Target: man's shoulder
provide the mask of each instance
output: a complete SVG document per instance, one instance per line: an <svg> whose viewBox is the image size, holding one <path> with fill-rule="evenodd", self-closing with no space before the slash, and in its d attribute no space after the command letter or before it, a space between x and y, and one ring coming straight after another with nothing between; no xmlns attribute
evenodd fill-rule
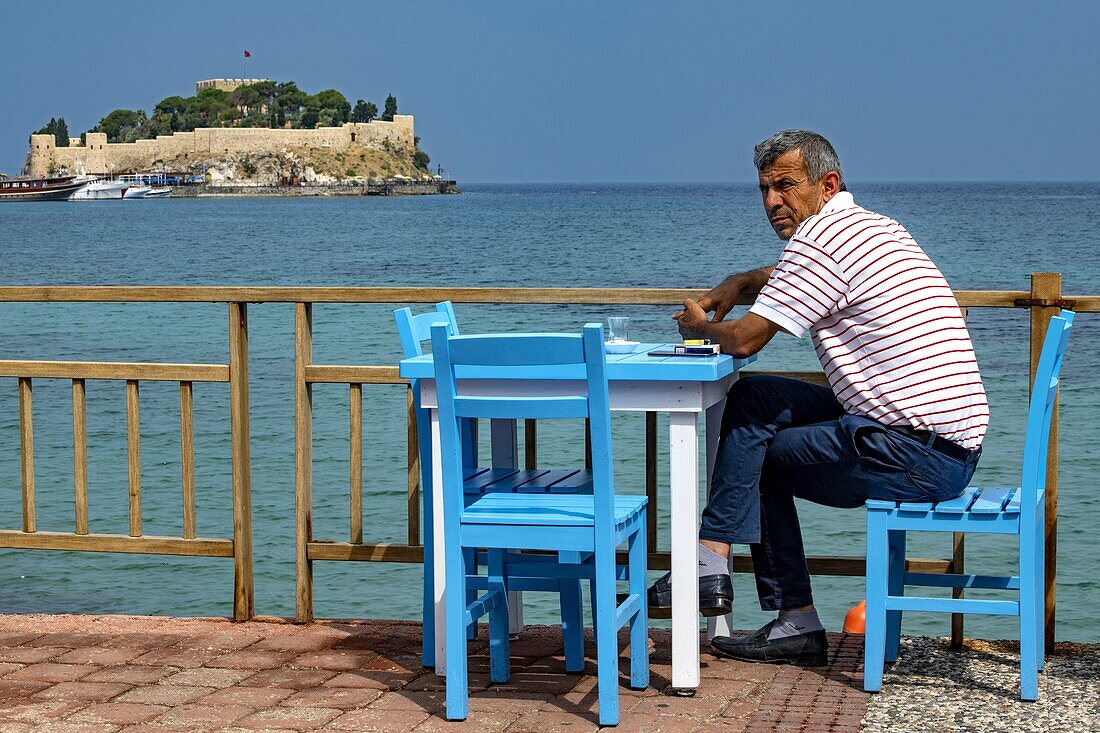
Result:
<svg viewBox="0 0 1100 733"><path fill-rule="evenodd" d="M804 220L793 237L812 242L825 249L844 243L857 234L879 233L884 232L895 236L907 233L904 227L894 219L853 204L843 207L829 208Z"/></svg>

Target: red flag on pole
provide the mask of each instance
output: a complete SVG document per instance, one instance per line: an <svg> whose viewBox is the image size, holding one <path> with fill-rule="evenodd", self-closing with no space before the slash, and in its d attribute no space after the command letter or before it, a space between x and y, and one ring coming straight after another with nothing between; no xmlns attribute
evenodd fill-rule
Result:
<svg viewBox="0 0 1100 733"><path fill-rule="evenodd" d="M245 58L249 58L251 57L251 53L247 50L244 50L244 56Z"/></svg>

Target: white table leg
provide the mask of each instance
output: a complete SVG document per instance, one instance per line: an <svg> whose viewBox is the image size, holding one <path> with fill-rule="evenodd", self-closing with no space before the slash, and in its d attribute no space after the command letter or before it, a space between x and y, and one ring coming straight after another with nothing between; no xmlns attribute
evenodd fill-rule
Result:
<svg viewBox="0 0 1100 733"><path fill-rule="evenodd" d="M707 494L709 499L709 489L712 481L725 403L724 399L707 408L705 412L707 464ZM731 632L732 614L728 614L707 619L707 640L711 639L715 636L729 636ZM732 572L732 558L729 566Z"/></svg>
<svg viewBox="0 0 1100 733"><path fill-rule="evenodd" d="M434 532L434 581L435 655L435 671L438 676L444 676L446 671L445 576L446 553L443 535L444 520L442 468L439 415L437 409L433 408L429 410L431 429L432 473L433 516Z"/></svg>
<svg viewBox="0 0 1100 733"><path fill-rule="evenodd" d="M695 412L671 412L669 424L670 446L670 466L672 617L672 687L678 690L693 690L699 686L699 642L698 563L697 540L699 516L698 489L698 418Z"/></svg>
<svg viewBox="0 0 1100 733"><path fill-rule="evenodd" d="M491 466L496 467L502 467L513 468L517 467L518 442L516 420L494 419L490 421L491 451ZM523 597L521 591L512 591L508 593L509 631L510 635L517 635L523 631L525 626L523 618Z"/></svg>

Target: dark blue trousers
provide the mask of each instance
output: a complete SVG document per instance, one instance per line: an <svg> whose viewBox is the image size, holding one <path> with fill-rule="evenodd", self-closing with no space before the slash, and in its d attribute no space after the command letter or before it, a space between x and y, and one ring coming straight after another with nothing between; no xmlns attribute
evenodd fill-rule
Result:
<svg viewBox="0 0 1100 733"><path fill-rule="evenodd" d="M889 429L870 419L844 413L830 388L791 379L766 375L753 375L737 380L729 393L722 420L721 433L708 502L702 517L700 539L750 545L761 606L765 610L795 608L813 604L810 580L794 498L801 498L832 507L857 508L870 498L903 501L939 501L959 496L973 475L980 449L964 460L945 455L908 436Z"/></svg>

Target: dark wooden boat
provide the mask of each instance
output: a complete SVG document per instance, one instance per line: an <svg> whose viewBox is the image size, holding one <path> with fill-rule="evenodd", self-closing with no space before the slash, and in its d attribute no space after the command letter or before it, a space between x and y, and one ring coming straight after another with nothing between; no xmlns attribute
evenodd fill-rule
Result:
<svg viewBox="0 0 1100 733"><path fill-rule="evenodd" d="M0 180L0 201L34 201L67 200L70 195L87 183L85 180L77 181L75 176L63 176L33 179L27 178Z"/></svg>

